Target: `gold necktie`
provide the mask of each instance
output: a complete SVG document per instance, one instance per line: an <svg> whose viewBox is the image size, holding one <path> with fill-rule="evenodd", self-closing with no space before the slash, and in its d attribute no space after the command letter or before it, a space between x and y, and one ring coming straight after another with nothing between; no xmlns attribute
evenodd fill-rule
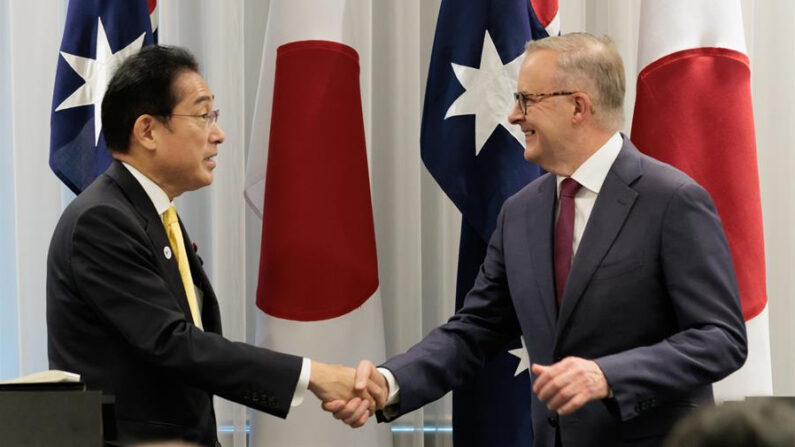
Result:
<svg viewBox="0 0 795 447"><path fill-rule="evenodd" d="M189 265L175 207L171 205L162 216L165 229L172 249L177 261L180 274L188 302L192 318L196 327L203 330L200 314Z"/></svg>

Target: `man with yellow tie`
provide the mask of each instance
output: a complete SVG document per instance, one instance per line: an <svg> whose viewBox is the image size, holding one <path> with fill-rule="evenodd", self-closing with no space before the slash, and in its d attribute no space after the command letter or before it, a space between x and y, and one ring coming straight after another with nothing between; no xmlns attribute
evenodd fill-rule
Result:
<svg viewBox="0 0 795 447"><path fill-rule="evenodd" d="M197 61L186 51L173 47L154 46L145 48L122 63L110 81L102 103L102 126L108 147L115 160L106 171L65 209L52 238L48 259L47 292L48 347L50 367L78 373L87 386L115 396L119 440L123 443L180 440L206 445L218 444L212 404L213 394L285 418L291 406L300 404L308 388L322 400L352 396L353 370L227 340L221 336L219 306L208 279L173 206L174 197L212 183L218 145L224 141L224 133L217 122L219 111L213 108L214 97L198 70ZM366 416L372 397L362 395L360 415Z"/></svg>

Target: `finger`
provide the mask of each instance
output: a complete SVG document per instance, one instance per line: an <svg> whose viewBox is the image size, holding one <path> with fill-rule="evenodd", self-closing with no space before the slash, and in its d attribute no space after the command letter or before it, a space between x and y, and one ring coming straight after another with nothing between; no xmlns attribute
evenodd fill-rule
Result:
<svg viewBox="0 0 795 447"><path fill-rule="evenodd" d="M544 385L540 386L536 394L541 401L549 403L553 399L564 389L571 385L572 383L577 384L578 382L574 379L575 375L573 375L571 371L563 371L553 372L551 369L545 372L546 378L546 382Z"/></svg>
<svg viewBox="0 0 795 447"><path fill-rule="evenodd" d="M346 405L346 401L342 400L332 400L334 401L324 402L321 405L324 410L330 412L335 412L341 410Z"/></svg>
<svg viewBox="0 0 795 447"><path fill-rule="evenodd" d="M531 370L532 374L538 376L540 375L550 367L548 366L542 365L533 363L531 366Z"/></svg>
<svg viewBox="0 0 795 447"><path fill-rule="evenodd" d="M370 413L365 413L361 418L350 425L353 428L358 428L364 425L367 421L371 415Z"/></svg>
<svg viewBox="0 0 795 447"><path fill-rule="evenodd" d="M368 414L369 416L368 409L368 401L361 401L359 405L356 408L352 415L342 421L351 426L355 422L359 420L363 415Z"/></svg>
<svg viewBox="0 0 795 447"><path fill-rule="evenodd" d="M386 389L381 385L371 380L367 384L367 390L372 397L375 401L377 408L383 408L385 405L388 397Z"/></svg>
<svg viewBox="0 0 795 447"><path fill-rule="evenodd" d="M547 372L550 368L548 366L544 366L537 364L531 364L531 370L532 374L536 376L535 380L533 382L533 392L537 394L540 389L545 386L549 379Z"/></svg>
<svg viewBox="0 0 795 447"><path fill-rule="evenodd" d="M362 401L360 398L356 397L347 402L345 406L340 410L333 413L335 418L340 420L344 420L350 418L355 412L358 407Z"/></svg>
<svg viewBox="0 0 795 447"><path fill-rule="evenodd" d="M555 377L550 377L546 383L537 390L536 394L539 400L548 403L559 391L562 387L563 384L560 383L560 379Z"/></svg>
<svg viewBox="0 0 795 447"><path fill-rule="evenodd" d="M362 360L358 365L356 371L354 388L358 391L363 391L367 385L367 381L373 373L375 369L373 364L368 360Z"/></svg>
<svg viewBox="0 0 795 447"><path fill-rule="evenodd" d="M589 401L583 394L578 394L569 400L563 405L558 409L558 413L562 416L570 414L578 410Z"/></svg>
<svg viewBox="0 0 795 447"><path fill-rule="evenodd" d="M576 382L577 372L577 363L573 364L567 359L547 367L535 382L533 388L540 400L546 402L571 383Z"/></svg>
<svg viewBox="0 0 795 447"><path fill-rule="evenodd" d="M364 390L361 394L362 399L368 402L368 408L371 413L375 412L377 403L376 402L376 401L370 393L369 390L369 382L371 381L368 381L368 389Z"/></svg>
<svg viewBox="0 0 795 447"><path fill-rule="evenodd" d="M549 396L549 399L544 401L547 403L547 407L552 410L557 410L576 396L582 391L582 385L578 382L570 382L556 390L556 391L553 395Z"/></svg>
<svg viewBox="0 0 795 447"><path fill-rule="evenodd" d="M533 384L533 391L541 400L542 396L548 398L549 394L554 392L556 388L556 376L552 373L550 369L545 369L535 380Z"/></svg>

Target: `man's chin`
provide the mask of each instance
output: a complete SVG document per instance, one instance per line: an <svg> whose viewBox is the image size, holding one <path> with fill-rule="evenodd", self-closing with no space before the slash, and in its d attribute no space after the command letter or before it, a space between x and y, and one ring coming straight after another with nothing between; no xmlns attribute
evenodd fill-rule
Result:
<svg viewBox="0 0 795 447"><path fill-rule="evenodd" d="M212 172L207 171L200 177L202 178L197 178L195 183L191 187L188 191L194 191L210 185L212 184L214 178Z"/></svg>
<svg viewBox="0 0 795 447"><path fill-rule="evenodd" d="M525 148L525 150L523 154L525 160L532 163L537 163L538 161L538 152L533 148L527 147L529 148Z"/></svg>

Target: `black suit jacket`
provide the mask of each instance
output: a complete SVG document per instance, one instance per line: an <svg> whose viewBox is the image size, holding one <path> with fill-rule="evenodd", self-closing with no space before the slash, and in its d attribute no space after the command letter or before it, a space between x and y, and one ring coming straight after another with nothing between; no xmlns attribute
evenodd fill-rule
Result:
<svg viewBox="0 0 795 447"><path fill-rule="evenodd" d="M463 383L510 340L523 333L531 361L545 366L572 355L595 360L604 372L615 397L589 403L571 415L559 418L532 394L532 415L536 446L555 447L557 436L562 446L658 446L672 425L700 402L712 400L711 384L740 367L746 358L746 337L732 261L717 212L707 192L679 170L641 154L627 139L601 187L571 268L559 312L556 308L552 246L556 199L556 176L549 174L540 177L505 202L478 276L461 309L451 319L405 353L387 361L384 366L394 373L400 388L400 401L395 410L399 415L419 407Z"/></svg>
<svg viewBox="0 0 795 447"><path fill-rule="evenodd" d="M175 257L166 258L164 250L169 244L161 219L142 187L121 163L113 162L109 169L67 207L55 229L48 255L47 297L48 353L51 368L79 373L87 386L115 396L120 440L125 442L172 439L181 439L207 445L216 444L216 427L211 397L216 395L280 417L286 417L301 368L302 358L227 340L221 336L221 321L216 297L195 253L187 249L193 280L204 296L202 315L204 333L193 325ZM186 247L191 247L191 239L182 227Z"/></svg>

